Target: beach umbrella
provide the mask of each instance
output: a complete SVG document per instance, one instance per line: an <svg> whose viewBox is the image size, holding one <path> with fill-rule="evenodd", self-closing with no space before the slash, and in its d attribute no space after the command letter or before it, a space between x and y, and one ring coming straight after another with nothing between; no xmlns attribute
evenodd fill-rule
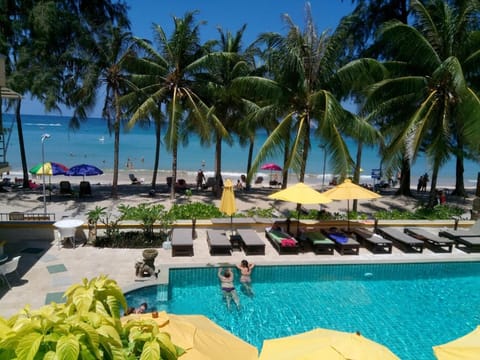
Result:
<svg viewBox="0 0 480 360"><path fill-rule="evenodd" d="M333 200L347 200L347 227L349 231L349 200L372 199L380 198L380 195L363 187L353 183L350 178L343 181L345 182L338 185L333 188L322 193L325 196Z"/></svg>
<svg viewBox="0 0 480 360"><path fill-rule="evenodd" d="M275 339L265 340L258 360L301 360L332 359L379 360L400 359L386 347L380 344L368 339L357 333L350 333L318 328L307 332L291 336Z"/></svg>
<svg viewBox="0 0 480 360"><path fill-rule="evenodd" d="M437 359L442 360L472 360L480 358L480 326L477 326L473 331L464 336L447 343L433 347L434 353Z"/></svg>
<svg viewBox="0 0 480 360"><path fill-rule="evenodd" d="M281 171L282 169L280 166L274 163L267 163L261 166L262 171L263 170L270 170L270 180L272 180L272 172L275 171Z"/></svg>
<svg viewBox="0 0 480 360"><path fill-rule="evenodd" d="M36 175L49 175L47 176L63 175L69 170L66 166L60 163L54 162L45 162L44 164L40 163L30 169L29 173Z"/></svg>
<svg viewBox="0 0 480 360"><path fill-rule="evenodd" d="M224 182L224 186L222 194L219 208L221 212L225 213L226 215L230 216L231 220L231 230L233 235L233 215L236 211L235 198L232 180L228 179Z"/></svg>
<svg viewBox="0 0 480 360"><path fill-rule="evenodd" d="M222 360L226 359L233 360L258 360L258 350L253 346L232 334L215 323L205 316L199 315L176 315L163 312L159 312L157 317L153 319L152 314L134 314L123 317L122 322L144 320L158 325L160 332L165 332L170 334L172 343L184 349L185 353L179 359L186 360Z"/></svg>
<svg viewBox="0 0 480 360"><path fill-rule="evenodd" d="M281 200L295 203L300 204L323 204L331 202L332 200L309 186L301 182L296 184L285 189L281 190L269 195L268 198L276 200ZM298 223L300 214L298 212ZM299 231L299 226L296 230Z"/></svg>
<svg viewBox="0 0 480 360"><path fill-rule="evenodd" d="M85 164L81 164L70 167L70 169L66 172L65 176L83 176L84 179L85 177L86 176L92 176L99 175L103 174L103 171L97 167L93 165Z"/></svg>

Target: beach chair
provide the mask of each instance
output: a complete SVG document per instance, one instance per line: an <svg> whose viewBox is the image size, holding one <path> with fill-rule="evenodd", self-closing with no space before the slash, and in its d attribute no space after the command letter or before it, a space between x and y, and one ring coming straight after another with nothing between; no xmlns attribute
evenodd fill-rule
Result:
<svg viewBox="0 0 480 360"><path fill-rule="evenodd" d="M60 181L59 185L60 189L60 194L63 195L73 195L73 193L71 185L69 181Z"/></svg>
<svg viewBox="0 0 480 360"><path fill-rule="evenodd" d="M129 174L129 178L130 180L132 185L135 184L141 184L141 181L137 179L135 175L132 173Z"/></svg>
<svg viewBox="0 0 480 360"><path fill-rule="evenodd" d="M347 234L335 228L332 228L327 230L323 230L324 234L335 243L335 249L342 255L359 255L360 243L356 240L351 237Z"/></svg>
<svg viewBox="0 0 480 360"><path fill-rule="evenodd" d="M79 185L79 197L91 196L92 194L92 192L90 182L86 181L81 181Z"/></svg>
<svg viewBox="0 0 480 360"><path fill-rule="evenodd" d="M480 236L478 237L459 237L455 238L455 247L459 249L468 253L475 252L479 252L480 250Z"/></svg>
<svg viewBox="0 0 480 360"><path fill-rule="evenodd" d="M285 232L278 229L266 228L265 230L265 234L267 238L280 255L285 254L298 254L299 250L299 245L297 240L293 237Z"/></svg>
<svg viewBox="0 0 480 360"><path fill-rule="evenodd" d="M260 238L255 230L251 229L238 229L237 232L240 237L241 237L241 241L242 247L246 255L265 255L265 242Z"/></svg>
<svg viewBox="0 0 480 360"><path fill-rule="evenodd" d="M373 253L378 254L388 254L392 253L392 241L384 238L377 234L365 228L356 227L351 229L352 233L354 233L358 241L369 250Z"/></svg>
<svg viewBox="0 0 480 360"><path fill-rule="evenodd" d="M171 242L172 256L193 256L194 254L192 234L192 230L185 228L183 229L173 229L171 237Z"/></svg>
<svg viewBox="0 0 480 360"><path fill-rule="evenodd" d="M302 236L311 246L315 254L322 254L333 255L335 247L335 242L327 237L320 231L307 231L303 232Z"/></svg>
<svg viewBox="0 0 480 360"><path fill-rule="evenodd" d="M464 237L462 238L471 237L480 237L480 220L477 220L472 226L471 228L463 230L444 230L440 231L438 235L441 237L446 237L456 241L457 238Z"/></svg>
<svg viewBox="0 0 480 360"><path fill-rule="evenodd" d="M211 255L231 255L232 250L232 246L230 241L225 232L221 230L207 230L207 242L209 247L209 251Z"/></svg>
<svg viewBox="0 0 480 360"><path fill-rule="evenodd" d="M424 241L415 238L406 234L402 231L398 229L385 227L378 227L375 231L383 237L393 241L393 243L406 252L413 252L422 253L425 245Z"/></svg>
<svg viewBox="0 0 480 360"><path fill-rule="evenodd" d="M405 228L404 231L405 233L425 242L426 246L430 248L432 251L439 252L452 252L452 248L455 243L454 241L448 238L443 238L424 229L418 228Z"/></svg>
<svg viewBox="0 0 480 360"><path fill-rule="evenodd" d="M0 277L4 279L9 289L11 289L11 285L7 278L6 274L7 275L11 273L15 273L19 278L20 276L17 271L20 258L20 256L16 256L11 260L7 262L0 265Z"/></svg>

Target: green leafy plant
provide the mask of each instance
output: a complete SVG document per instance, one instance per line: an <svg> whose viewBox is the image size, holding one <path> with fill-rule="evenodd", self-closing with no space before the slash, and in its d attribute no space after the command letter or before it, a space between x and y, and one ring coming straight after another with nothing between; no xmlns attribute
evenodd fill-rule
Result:
<svg viewBox="0 0 480 360"><path fill-rule="evenodd" d="M160 220L169 218L164 206L160 204L154 205L144 204L144 203L137 206L132 206L121 204L118 208L121 214L120 220L132 220L139 221L142 223L144 234L147 239L153 239L154 227L155 222Z"/></svg>
<svg viewBox="0 0 480 360"><path fill-rule="evenodd" d="M106 214L106 209L108 208L104 207L96 206L94 209L87 212L87 219L89 227L89 231L88 242L92 244L93 243L95 243L97 236L97 225L100 218Z"/></svg>
<svg viewBox="0 0 480 360"><path fill-rule="evenodd" d="M209 219L213 218L224 217L224 216L221 212L215 205L198 202L191 202L193 203L181 204L174 204L171 208L169 212L172 218L176 220L183 219L190 219L194 218L199 219Z"/></svg>
<svg viewBox="0 0 480 360"><path fill-rule="evenodd" d="M123 360L138 359L163 359L174 360L184 353L182 349L172 343L169 335L160 331L154 322L146 320L130 321L123 325L119 315L128 308L127 303L121 289L115 281L103 275L89 280L85 279L79 284L72 285L65 293L66 304L51 303L37 310L32 310L27 306L9 319L0 318L0 359L60 359L64 360L117 359Z"/></svg>

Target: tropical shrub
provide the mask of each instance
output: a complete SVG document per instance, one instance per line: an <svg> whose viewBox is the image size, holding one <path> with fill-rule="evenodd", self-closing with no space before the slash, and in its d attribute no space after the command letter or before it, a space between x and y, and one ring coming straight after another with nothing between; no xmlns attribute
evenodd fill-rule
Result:
<svg viewBox="0 0 480 360"><path fill-rule="evenodd" d="M180 204L173 204L169 212L172 219L178 220L183 219L208 219L215 218L224 217L224 215L215 205L199 202L190 202L192 203Z"/></svg>
<svg viewBox="0 0 480 360"><path fill-rule="evenodd" d="M158 221L162 223L162 229L166 227L167 229L172 222L168 211L166 211L164 206L160 204L150 205L143 203L136 206L131 206L122 204L117 207L121 214L120 220L129 220L140 221L143 227L143 231L146 239L153 240L154 224Z"/></svg>
<svg viewBox="0 0 480 360"><path fill-rule="evenodd" d="M124 326L120 320L121 312L127 309L126 299L117 283L103 275L89 281L85 278L82 283L73 285L65 292L66 304L51 303L37 310L32 310L27 306L9 319L0 318L0 359L60 359L64 360L89 359L117 359L122 360L139 359L176 359L185 351L172 343L168 334L162 333L152 324L144 325L142 321L130 321Z"/></svg>

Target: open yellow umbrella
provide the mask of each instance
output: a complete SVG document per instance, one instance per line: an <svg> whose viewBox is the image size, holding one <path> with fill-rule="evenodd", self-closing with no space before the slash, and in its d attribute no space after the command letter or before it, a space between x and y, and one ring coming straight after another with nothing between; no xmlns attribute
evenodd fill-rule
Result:
<svg viewBox="0 0 480 360"><path fill-rule="evenodd" d="M222 360L226 359L233 360L258 360L258 352L256 348L222 328L206 317L199 315L175 315L164 312L159 312L157 318L152 318L152 314L133 314L122 318L122 322L126 322L130 320L138 320L153 321L159 326L159 330L170 334L172 342L186 351L179 359L183 360Z"/></svg>
<svg viewBox="0 0 480 360"><path fill-rule="evenodd" d="M235 198L232 180L228 179L224 182L224 186L219 207L220 211L231 217L231 230L233 234L233 215L236 211Z"/></svg>
<svg viewBox="0 0 480 360"><path fill-rule="evenodd" d="M264 341L259 360L300 360L332 359L379 360L400 359L384 346L368 339L359 334L342 332L338 331L318 328L304 333L286 337Z"/></svg>
<svg viewBox="0 0 480 360"><path fill-rule="evenodd" d="M333 200L347 200L347 225L349 229L349 200L370 199L376 199L382 196L352 182L351 179L345 179L344 182L338 185L333 188L322 193L325 196Z"/></svg>
<svg viewBox="0 0 480 360"><path fill-rule="evenodd" d="M281 190L269 195L268 198L277 200L281 200L295 203L300 204L322 204L331 202L332 200L309 186L301 182L296 184L285 189ZM299 231L301 227L297 227L297 231ZM298 212L298 217L300 215ZM299 223L299 217L298 220Z"/></svg>
<svg viewBox="0 0 480 360"><path fill-rule="evenodd" d="M433 351L437 359L442 360L472 360L480 358L480 326L473 330L473 331L464 336L447 343L433 347Z"/></svg>

